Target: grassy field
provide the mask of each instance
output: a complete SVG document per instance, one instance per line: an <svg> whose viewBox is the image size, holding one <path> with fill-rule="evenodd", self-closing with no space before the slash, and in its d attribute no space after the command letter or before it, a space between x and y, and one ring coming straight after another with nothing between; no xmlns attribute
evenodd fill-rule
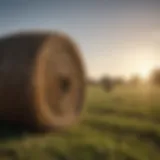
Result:
<svg viewBox="0 0 160 160"><path fill-rule="evenodd" d="M98 87L88 87L85 108L82 115L82 119L80 124L70 129L64 133L56 133L41 135L33 135L26 133L17 134L17 132L14 133L12 129L7 128L7 131L1 131L0 148L8 151L12 151L11 155L8 155L8 159L10 160L9 156L16 155L17 159L28 160L160 160L160 88L138 87L131 87L117 87L112 93L106 93Z"/></svg>

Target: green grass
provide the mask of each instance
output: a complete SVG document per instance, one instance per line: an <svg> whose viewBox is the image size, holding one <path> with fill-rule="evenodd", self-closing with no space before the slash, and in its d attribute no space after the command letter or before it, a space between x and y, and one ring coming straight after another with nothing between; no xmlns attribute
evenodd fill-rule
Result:
<svg viewBox="0 0 160 160"><path fill-rule="evenodd" d="M100 87L88 87L86 101L81 123L62 133L34 134L24 133L20 135L9 136L4 140L2 135L0 141L0 148L13 151L18 159L31 160L82 160L96 160L100 159L105 160L159 160L160 158L160 107L160 88L138 87L131 87L119 87L110 93L105 93Z"/></svg>

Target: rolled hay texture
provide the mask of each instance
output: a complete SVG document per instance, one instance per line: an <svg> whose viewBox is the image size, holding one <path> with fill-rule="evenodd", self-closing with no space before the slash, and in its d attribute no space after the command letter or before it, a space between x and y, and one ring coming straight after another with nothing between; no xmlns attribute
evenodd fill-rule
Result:
<svg viewBox="0 0 160 160"><path fill-rule="evenodd" d="M73 41L66 35L61 33L43 32L22 32L3 37L0 40L0 120L25 125L36 130L50 131L56 129L66 128L77 121L83 105L85 88L85 76L84 69L80 55L79 50Z"/></svg>

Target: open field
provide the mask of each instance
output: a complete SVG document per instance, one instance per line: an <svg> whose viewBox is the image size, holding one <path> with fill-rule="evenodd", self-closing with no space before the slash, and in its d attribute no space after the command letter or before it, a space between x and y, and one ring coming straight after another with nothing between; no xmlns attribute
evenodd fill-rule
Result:
<svg viewBox="0 0 160 160"><path fill-rule="evenodd" d="M160 88L138 87L128 87L119 87L110 93L106 93L98 87L88 87L85 107L82 116L82 120L80 124L63 133L59 133L40 135L32 135L25 132L18 131L18 129L13 131L12 127L2 127L0 135L0 148L7 151L11 150L17 157L17 159L32 160L99 160L97 159L108 160L160 160ZM12 157L12 152L11 155L7 155Z"/></svg>

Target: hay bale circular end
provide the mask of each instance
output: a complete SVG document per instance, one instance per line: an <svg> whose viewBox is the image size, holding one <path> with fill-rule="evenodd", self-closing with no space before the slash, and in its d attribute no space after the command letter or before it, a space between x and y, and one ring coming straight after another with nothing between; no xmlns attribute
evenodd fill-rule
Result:
<svg viewBox="0 0 160 160"><path fill-rule="evenodd" d="M0 43L0 51L2 51L3 61L0 61L0 67L3 68L3 76L0 72L0 75L9 83L4 83L4 89L0 91L0 104L4 104L0 109L0 118L22 123L26 124L40 130L47 131L57 129L62 129L78 121L79 114L81 113L84 99L85 85L85 76L84 69L80 55L79 50L72 40L66 35L59 33L22 33L20 34L16 34L1 40ZM6 102L12 99L12 104ZM0 88L3 81L0 79ZM13 78L7 80L6 76ZM3 67L5 62L6 68ZM7 67L13 69L7 69ZM5 101L3 95L5 95ZM7 92L8 94L3 94ZM17 88L17 90L13 89Z"/></svg>

